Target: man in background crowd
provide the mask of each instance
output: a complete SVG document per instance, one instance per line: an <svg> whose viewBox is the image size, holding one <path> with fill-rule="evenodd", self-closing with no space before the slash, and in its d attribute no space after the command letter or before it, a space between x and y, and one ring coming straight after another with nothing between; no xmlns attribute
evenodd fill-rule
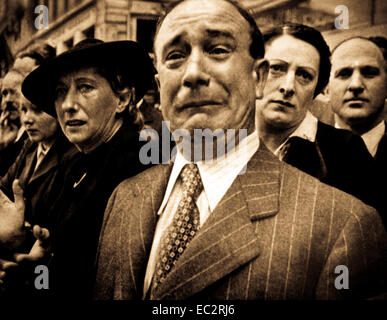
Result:
<svg viewBox="0 0 387 320"><path fill-rule="evenodd" d="M23 136L24 130L20 123L19 111L21 98L21 84L24 78L22 74L15 69L11 69L5 76L2 82L1 92L2 98L0 120L0 176L4 175L15 160L23 145L26 135Z"/></svg>
<svg viewBox="0 0 387 320"><path fill-rule="evenodd" d="M367 204L379 209L384 196L379 195L379 190L376 184L377 176L374 170L374 162L361 138L347 130L337 129L318 120L309 110L316 97L326 86L329 80L331 65L329 48L320 32L313 28L302 24L286 23L266 32L264 36L265 44L265 57L269 62L270 66L268 79L264 90L264 98L257 102L257 127L261 141L281 160L317 178L323 182L346 192L358 198Z"/></svg>
<svg viewBox="0 0 387 320"><path fill-rule="evenodd" d="M335 116L335 127L347 129L361 136L364 141L369 152L375 160L377 164L377 169L383 182L387 182L387 146L386 123L384 119L384 110L385 100L387 96L387 64L380 47L373 41L369 39L360 37L355 37L346 40L338 45L333 51L332 56L332 70L330 80L328 87L328 93ZM381 186L381 190L385 190L385 187Z"/></svg>
<svg viewBox="0 0 387 320"><path fill-rule="evenodd" d="M1 104L0 127L0 176L4 175L15 160L22 148L27 135L24 128L21 124L20 119L20 111L22 100L21 85L25 77L45 60L55 56L55 48L45 43L38 43L17 55L13 66L5 76L2 81L1 92L2 99Z"/></svg>
<svg viewBox="0 0 387 320"><path fill-rule="evenodd" d="M344 41L335 48L332 55L332 70L330 80L328 87L328 92L335 115L335 127L351 130L362 137L371 155L377 160L383 160L379 157L385 156L385 150L387 141L385 137L386 127L383 117L384 105L387 93L387 79L386 70L387 66L381 50L377 45L368 39L359 37L355 37Z"/></svg>

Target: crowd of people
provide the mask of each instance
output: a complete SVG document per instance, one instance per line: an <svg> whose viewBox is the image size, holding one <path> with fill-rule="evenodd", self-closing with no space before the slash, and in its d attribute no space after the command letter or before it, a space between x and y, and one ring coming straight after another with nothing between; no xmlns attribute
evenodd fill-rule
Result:
<svg viewBox="0 0 387 320"><path fill-rule="evenodd" d="M385 197L387 177L387 131L384 111L387 94L386 38L380 37L367 38L358 36L347 39L331 50L319 30L301 24L285 23L262 34L252 16L234 0L184 0L173 2L159 20L154 38L154 59L135 41L106 42L87 38L59 56L49 44L39 43L17 56L13 66L1 81L0 150L0 297L17 297L89 299L171 299L241 300L264 299L385 299L387 295L387 202ZM149 142L140 137L142 128L154 129L161 134L161 120L168 121L170 133L185 131L183 139L176 138L176 153L169 163L144 163L139 151ZM319 93L329 97L332 124L313 114L312 106ZM37 265L46 265L49 271L49 288L37 290L34 280ZM346 266L349 286L337 286L337 266ZM161 112L146 95L156 84ZM231 130L248 132L243 136L213 133ZM216 143L211 144L211 160L206 155L209 135ZM207 132L198 139L198 130ZM164 143L162 135L156 144ZM221 153L219 145L227 146Z"/></svg>

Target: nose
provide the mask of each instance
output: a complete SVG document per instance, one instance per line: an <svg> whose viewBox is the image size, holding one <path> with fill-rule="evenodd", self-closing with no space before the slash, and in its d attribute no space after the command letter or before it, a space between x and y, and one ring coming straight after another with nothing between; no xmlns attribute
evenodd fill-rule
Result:
<svg viewBox="0 0 387 320"><path fill-rule="evenodd" d="M364 85L363 81L362 76L358 70L355 70L352 75L350 84L349 85L349 91L355 94L355 95L360 94L364 91Z"/></svg>
<svg viewBox="0 0 387 320"><path fill-rule="evenodd" d="M19 113L19 108L18 110L19 104L17 102L11 99L7 101L4 101L3 110L6 111L10 114L18 115Z"/></svg>
<svg viewBox="0 0 387 320"><path fill-rule="evenodd" d="M283 95L284 93L285 98L289 98L293 96L295 92L295 73L293 72L288 72L285 77L283 82L281 83L280 87L280 91Z"/></svg>
<svg viewBox="0 0 387 320"><path fill-rule="evenodd" d="M59 106L62 112L66 113L72 113L76 112L78 108L78 104L77 99L76 90L74 86L71 86L67 92L64 98L64 100L62 100Z"/></svg>
<svg viewBox="0 0 387 320"><path fill-rule="evenodd" d="M202 55L198 50L192 50L191 54L187 62L187 65L184 73L183 80L183 85L189 88L194 89L200 86L209 86L210 76L206 72Z"/></svg>

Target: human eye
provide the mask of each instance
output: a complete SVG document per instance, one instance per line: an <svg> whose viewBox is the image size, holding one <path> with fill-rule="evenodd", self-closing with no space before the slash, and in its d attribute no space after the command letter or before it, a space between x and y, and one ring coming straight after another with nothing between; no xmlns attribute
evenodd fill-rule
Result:
<svg viewBox="0 0 387 320"><path fill-rule="evenodd" d="M335 75L336 78L341 79L346 79L350 78L353 72L353 70L349 68L342 68L344 69L340 69Z"/></svg>
<svg viewBox="0 0 387 320"><path fill-rule="evenodd" d="M361 69L361 73L364 77L369 78L373 78L379 75L380 74L380 70L378 68L370 66L367 66Z"/></svg>
<svg viewBox="0 0 387 320"><path fill-rule="evenodd" d="M179 66L183 61L186 56L186 54L183 50L179 50L175 49L167 53L165 60L166 63L169 68L174 68Z"/></svg>
<svg viewBox="0 0 387 320"><path fill-rule="evenodd" d="M286 73L286 69L287 69L285 64L279 63L273 62L275 63L270 63L269 71L271 75L278 76L283 74Z"/></svg>
<svg viewBox="0 0 387 320"><path fill-rule="evenodd" d="M296 71L296 76L300 79L302 83L307 83L311 82L314 78L314 77L311 73L306 70L302 69L300 69Z"/></svg>
<svg viewBox="0 0 387 320"><path fill-rule="evenodd" d="M213 45L208 48L208 53L213 57L217 59L224 59L228 57L232 50L231 49L229 46L221 44L217 45Z"/></svg>
<svg viewBox="0 0 387 320"><path fill-rule="evenodd" d="M184 54L180 51L175 50L167 54L166 59L167 61L172 60L178 60L183 58L184 56Z"/></svg>
<svg viewBox="0 0 387 320"><path fill-rule="evenodd" d="M87 83L79 83L77 87L78 91L82 94L86 94L90 92L94 89L94 86L91 85Z"/></svg>

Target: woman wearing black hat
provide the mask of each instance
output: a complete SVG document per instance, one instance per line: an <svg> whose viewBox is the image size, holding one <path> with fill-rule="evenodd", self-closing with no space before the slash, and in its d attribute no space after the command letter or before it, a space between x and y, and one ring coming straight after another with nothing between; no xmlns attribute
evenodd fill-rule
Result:
<svg viewBox="0 0 387 320"><path fill-rule="evenodd" d="M63 165L60 176L49 193L52 205L48 212L43 212L35 222L49 230L49 238L51 258L48 264L50 275L50 293L56 297L83 298L90 297L94 276L93 268L97 243L105 207L112 191L120 182L142 171L147 167L140 162L139 153L142 144L139 140L140 120L136 105L150 86L153 78L153 65L147 53L141 49L137 43L131 41L105 42L98 40L84 40L73 48L38 68L25 79L22 89L24 95L33 103L39 106L46 112L56 116L66 137L80 150L80 154ZM21 255L16 260L24 259L29 256ZM38 238L43 238L44 231ZM43 264L39 261L35 264Z"/></svg>

